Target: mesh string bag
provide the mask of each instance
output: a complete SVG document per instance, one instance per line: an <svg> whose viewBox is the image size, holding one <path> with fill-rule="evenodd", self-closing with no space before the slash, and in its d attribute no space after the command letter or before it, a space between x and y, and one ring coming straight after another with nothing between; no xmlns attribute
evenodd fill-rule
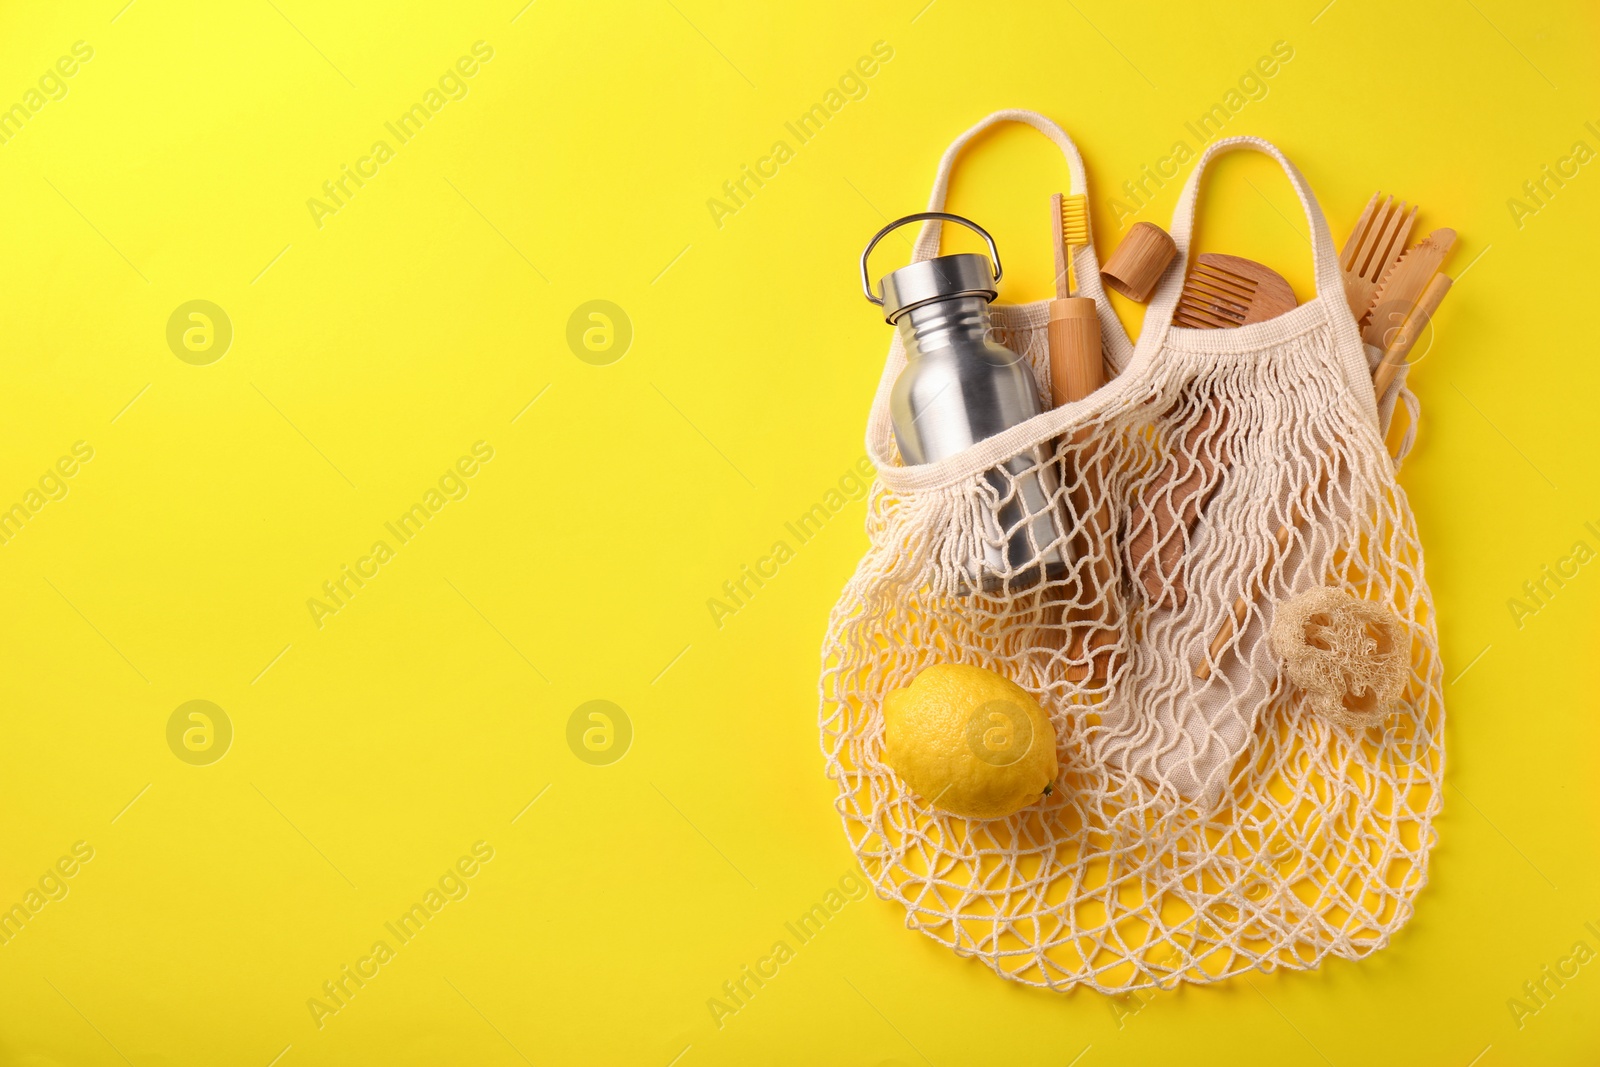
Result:
<svg viewBox="0 0 1600 1067"><path fill-rule="evenodd" d="M870 545L832 612L822 654L820 737L849 844L880 895L903 906L907 924L1014 981L1062 990L1081 984L1109 993L1214 981L1252 969L1311 968L1330 955L1355 959L1381 948L1408 919L1425 878L1444 773L1441 663L1420 543L1381 431L1401 386L1392 387L1380 413L1358 328L1344 300L1331 234L1302 177L1274 146L1252 137L1212 144L1187 181L1171 229L1180 253L1158 287L1136 347L1107 305L1092 247L1076 260L1079 290L1099 305L1108 385L935 464L904 466L893 444L887 397L906 359L896 336L869 417L867 447L878 468L866 521ZM883 764L883 698L941 661L984 666L1028 689L1052 719L1060 769L1051 794L1007 819L967 820L934 809ZM1195 330L1172 327L1203 170L1219 152L1257 150L1281 163L1311 223L1317 296L1286 315L1238 329ZM1269 637L1276 605L1323 586L1382 613L1404 660L1383 703L1353 701L1363 714L1325 714L1285 678ZM995 535L992 518L1007 493L984 474L1019 453L1056 468L1068 573L1040 582L1020 572L995 591L973 593L966 569ZM1042 397L1050 396L1045 303L993 307L998 340L1029 361ZM1000 111L959 137L942 159L928 209L942 211L951 168L967 142L1000 121L1026 122L1062 148L1075 194L1086 187L1079 153L1061 128L1033 112ZM1176 565L1147 568L1129 557L1130 533L1165 504L1176 514L1181 485L1203 502L1196 521L1159 530ZM924 226L914 258L938 254L937 222Z"/></svg>

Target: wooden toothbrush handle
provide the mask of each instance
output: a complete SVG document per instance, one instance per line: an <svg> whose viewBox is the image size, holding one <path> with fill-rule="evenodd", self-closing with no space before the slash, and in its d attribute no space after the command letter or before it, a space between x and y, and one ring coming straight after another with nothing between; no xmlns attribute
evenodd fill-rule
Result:
<svg viewBox="0 0 1600 1067"><path fill-rule="evenodd" d="M1183 607L1187 596L1180 569L1186 544L1185 532L1192 526L1217 484L1218 457L1209 449L1207 440L1225 428L1225 414L1214 400L1208 401L1195 425L1185 434L1181 446L1172 452L1165 467L1155 476L1135 506L1130 519L1129 562L1151 606Z"/></svg>

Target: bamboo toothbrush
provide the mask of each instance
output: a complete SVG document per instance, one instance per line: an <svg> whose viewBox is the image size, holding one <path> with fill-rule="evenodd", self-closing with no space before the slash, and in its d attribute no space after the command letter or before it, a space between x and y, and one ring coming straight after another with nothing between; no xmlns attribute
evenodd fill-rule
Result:
<svg viewBox="0 0 1600 1067"><path fill-rule="evenodd" d="M1087 197L1083 195L1065 196L1056 193L1052 198L1052 241L1054 248L1056 298L1049 303L1048 337L1053 403L1057 406L1085 397L1104 383L1100 329L1095 303L1091 298L1071 295L1075 289L1074 250L1090 245Z"/></svg>
<svg viewBox="0 0 1600 1067"><path fill-rule="evenodd" d="M1049 304L1047 329L1053 406L1059 406L1087 397L1104 383L1101 332L1094 299L1072 295L1076 290L1075 250L1090 246L1087 196L1052 195L1052 244L1054 248L1056 296ZM1081 524L1080 549L1094 555L1092 602L1112 583L1112 574L1101 554L1110 521L1109 509L1103 503L1096 509L1093 499L1097 494L1093 470L1083 470L1068 497L1072 514ZM1069 668L1069 676L1075 682L1091 675L1098 681L1108 675L1113 634L1102 624L1097 610L1075 607L1068 610L1071 627L1071 659L1081 658L1088 629L1094 634L1087 640L1097 650L1090 665ZM1085 430L1073 436L1074 445L1084 442Z"/></svg>

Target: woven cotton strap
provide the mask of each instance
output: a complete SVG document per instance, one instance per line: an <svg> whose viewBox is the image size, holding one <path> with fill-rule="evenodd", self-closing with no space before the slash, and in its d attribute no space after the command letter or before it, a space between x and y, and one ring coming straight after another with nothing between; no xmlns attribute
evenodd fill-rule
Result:
<svg viewBox="0 0 1600 1067"><path fill-rule="evenodd" d="M1152 358L1165 342L1183 285L1192 241L1197 202L1202 181L1211 162L1220 155L1243 149L1259 152L1273 158L1284 171L1299 200L1310 227L1316 294L1334 328L1334 338L1348 384L1376 418L1368 364L1354 317L1349 312L1345 299L1337 253L1326 219L1302 174L1275 145L1259 137L1241 136L1221 140L1206 148L1188 178L1174 210L1171 233L1178 252L1159 284L1147 310L1135 357Z"/></svg>

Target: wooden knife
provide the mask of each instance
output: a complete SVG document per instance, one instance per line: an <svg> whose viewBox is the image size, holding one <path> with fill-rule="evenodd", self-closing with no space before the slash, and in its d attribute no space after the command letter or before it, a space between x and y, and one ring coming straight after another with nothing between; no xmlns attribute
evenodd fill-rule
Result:
<svg viewBox="0 0 1600 1067"><path fill-rule="evenodd" d="M1380 282L1362 333L1364 342L1384 350L1445 260L1455 243L1456 235L1454 229L1442 228L1433 231L1417 245L1404 253Z"/></svg>

